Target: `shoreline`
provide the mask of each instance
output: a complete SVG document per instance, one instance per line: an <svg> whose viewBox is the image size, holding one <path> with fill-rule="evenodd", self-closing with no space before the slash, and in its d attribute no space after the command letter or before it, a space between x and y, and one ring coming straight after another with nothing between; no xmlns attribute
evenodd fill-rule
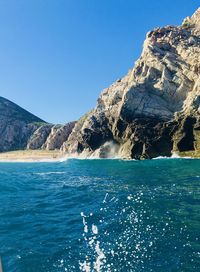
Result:
<svg viewBox="0 0 200 272"><path fill-rule="evenodd" d="M83 159L92 160L103 159L101 158L93 157L69 156L65 153L62 152L58 150L49 151L47 150L16 150L18 151L14 151L4 152L0 153L0 163L24 163L55 162L62 162L67 160L68 159L76 159L85 160ZM184 152L180 153L174 153L169 157L156 157L151 160L168 159L200 159L200 158L199 154L195 154L192 152ZM138 161L134 159L128 159L116 157L112 157L114 158L105 158L108 159L114 160L133 161Z"/></svg>
<svg viewBox="0 0 200 272"><path fill-rule="evenodd" d="M14 163L19 162L23 162L23 163L27 162L31 163L32 162L58 162L64 160L65 160L66 156L65 154L59 151L55 151L39 150L19 150L15 151L12 151L0 153L0 163L8 162L8 163L12 162Z"/></svg>

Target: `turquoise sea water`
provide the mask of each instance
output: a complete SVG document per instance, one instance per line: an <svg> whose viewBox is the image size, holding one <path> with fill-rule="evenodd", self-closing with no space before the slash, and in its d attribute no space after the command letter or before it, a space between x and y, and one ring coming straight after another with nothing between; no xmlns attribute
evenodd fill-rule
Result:
<svg viewBox="0 0 200 272"><path fill-rule="evenodd" d="M126 272L130 271L137 272L169 272L196 272L200 270L200 160L184 159L162 159L147 161L93 160L70 160L58 163L0 163L0 252L5 272L26 272L99 271L106 272L113 271Z"/></svg>

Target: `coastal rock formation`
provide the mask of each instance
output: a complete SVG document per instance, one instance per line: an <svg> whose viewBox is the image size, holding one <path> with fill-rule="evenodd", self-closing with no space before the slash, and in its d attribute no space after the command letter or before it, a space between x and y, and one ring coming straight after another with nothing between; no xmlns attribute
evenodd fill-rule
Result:
<svg viewBox="0 0 200 272"><path fill-rule="evenodd" d="M66 152L80 156L93 156L106 157L106 149L108 154L112 154L111 150L115 147L116 155L123 158L133 158L138 159L147 158L151 158L159 156L170 156L173 151L183 152L186 151L198 151L200 146L200 124L199 119L200 101L200 10L199 8L192 17L187 17L181 26L168 26L154 29L147 34L143 49L141 56L125 77L119 79L108 88L103 91L98 100L96 108L78 121L67 141L63 144L62 149Z"/></svg>
<svg viewBox="0 0 200 272"><path fill-rule="evenodd" d="M51 150L60 149L63 144L68 138L76 122L71 122L64 125L55 125L49 124L25 110L20 107L12 102L0 96L0 152L28 149L33 150L40 149Z"/></svg>
<svg viewBox="0 0 200 272"><path fill-rule="evenodd" d="M0 152L12 150L22 149L26 148L27 143L29 139L34 132L40 125L45 123L44 121L25 110L8 100L0 96Z"/></svg>
<svg viewBox="0 0 200 272"><path fill-rule="evenodd" d="M101 93L98 99L96 107L79 119L76 123L72 122L64 125L52 125L29 113L10 101L0 97L0 151L23 149L41 149L52 150L59 149L69 155L83 157L97 157L104 158L113 157L141 159L152 158L159 156L171 156L172 152L183 153L192 152L193 155L200 154L200 8L191 17L187 17L180 26L168 26L154 29L147 34L142 53L132 69L123 78L119 79Z"/></svg>
<svg viewBox="0 0 200 272"><path fill-rule="evenodd" d="M63 143L67 140L75 125L75 122L71 122L64 125L57 125L47 124L43 125L36 130L31 136L27 145L27 149L36 150L36 149L51 150L60 150Z"/></svg>
<svg viewBox="0 0 200 272"><path fill-rule="evenodd" d="M75 122L71 122L64 125L56 125L52 127L47 139L46 140L42 147L43 149L52 150L61 149L61 147L66 140L67 142L67 140L75 125Z"/></svg>
<svg viewBox="0 0 200 272"><path fill-rule="evenodd" d="M49 124L45 124L45 125L40 126L31 136L29 140L27 145L27 149L35 150L37 149L41 149L42 147L45 143L48 137L51 132L53 125Z"/></svg>

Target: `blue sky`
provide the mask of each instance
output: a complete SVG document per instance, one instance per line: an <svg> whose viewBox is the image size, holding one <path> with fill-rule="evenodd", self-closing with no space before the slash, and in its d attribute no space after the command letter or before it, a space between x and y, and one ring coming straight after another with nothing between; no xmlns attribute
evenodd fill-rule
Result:
<svg viewBox="0 0 200 272"><path fill-rule="evenodd" d="M190 0L96 0L0 0L0 96L4 96L47 121L54 123L63 123L71 120L75 120L96 105L96 100L102 89L108 87L112 82L126 74L140 55L146 32L158 26L170 25L179 25L185 17L192 14L198 7L198 1Z"/></svg>

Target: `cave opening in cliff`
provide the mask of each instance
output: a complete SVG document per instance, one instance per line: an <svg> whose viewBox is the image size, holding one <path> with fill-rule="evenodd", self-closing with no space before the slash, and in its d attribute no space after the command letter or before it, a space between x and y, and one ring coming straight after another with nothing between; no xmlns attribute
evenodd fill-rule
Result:
<svg viewBox="0 0 200 272"><path fill-rule="evenodd" d="M195 149L194 146L194 141L195 141L193 132L193 128L196 121L196 119L194 118L189 117L184 120L183 131L184 129L184 137L179 141L177 145L178 149L180 152L191 151Z"/></svg>

